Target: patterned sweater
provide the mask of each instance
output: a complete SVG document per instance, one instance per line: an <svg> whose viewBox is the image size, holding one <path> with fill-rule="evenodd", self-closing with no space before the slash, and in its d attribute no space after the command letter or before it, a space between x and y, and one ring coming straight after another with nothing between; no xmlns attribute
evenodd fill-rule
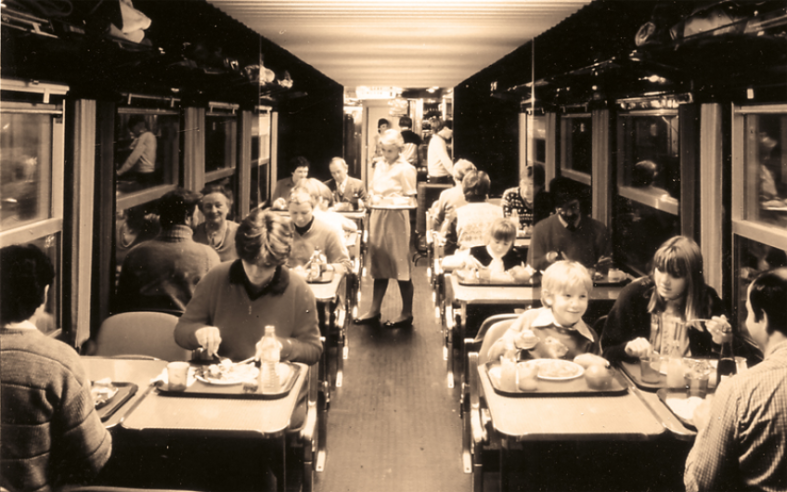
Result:
<svg viewBox="0 0 787 492"><path fill-rule="evenodd" d="M33 327L21 329L0 329L0 449L0 486L19 491L49 491L59 485L80 483L97 474L111 456L112 440L95 411L90 391L90 383L75 351L65 344L44 335Z"/></svg>

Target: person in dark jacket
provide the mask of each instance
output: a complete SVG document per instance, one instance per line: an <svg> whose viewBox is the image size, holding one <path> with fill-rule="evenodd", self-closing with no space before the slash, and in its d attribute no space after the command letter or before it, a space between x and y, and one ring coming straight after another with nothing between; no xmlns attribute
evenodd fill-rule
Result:
<svg viewBox="0 0 787 492"><path fill-rule="evenodd" d="M601 335L601 344L604 357L611 362L633 362L652 350L665 355L671 350L676 349L683 355L701 356L713 353L713 343L720 343L722 326L728 325L724 312L723 303L713 288L706 284L703 275L703 261L699 247L691 238L677 235L663 243L654 255L652 274L636 280L623 289L608 316ZM675 321L687 322L687 329L682 333L674 333ZM694 320L711 320L705 323L695 323ZM678 342L673 346L669 346L676 337Z"/></svg>

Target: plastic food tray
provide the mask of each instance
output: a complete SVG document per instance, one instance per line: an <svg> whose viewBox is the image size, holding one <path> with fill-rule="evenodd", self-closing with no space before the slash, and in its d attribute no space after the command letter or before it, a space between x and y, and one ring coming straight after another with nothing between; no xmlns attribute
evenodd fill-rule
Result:
<svg viewBox="0 0 787 492"><path fill-rule="evenodd" d="M138 388L137 384L126 382L111 382L118 390L114 396L105 402L97 406L96 410L102 422L107 420L126 402L135 394Z"/></svg>
<svg viewBox="0 0 787 492"><path fill-rule="evenodd" d="M540 286L541 280L541 276L534 276L528 281L524 282L514 281L513 279L510 281L501 281L489 279L481 279L463 270L455 271L459 284L469 286L505 286L528 287L535 287Z"/></svg>
<svg viewBox="0 0 787 492"><path fill-rule="evenodd" d="M615 376L616 369L610 368L613 377L608 387L603 389L593 389L589 387L584 375L573 379L558 381L538 379L538 388L533 391L509 391L499 388L497 380L490 373L490 369L501 364L497 361L491 361L484 365L491 384L496 393L504 396L513 397L545 397L565 396L569 397L586 396L618 396L625 395L628 391L627 387L621 384Z"/></svg>
<svg viewBox="0 0 787 492"><path fill-rule="evenodd" d="M308 276L305 279L307 283L313 284L330 283L333 279L334 275L334 271L324 271L319 278L312 278Z"/></svg>
<svg viewBox="0 0 787 492"><path fill-rule="evenodd" d="M165 386L158 387L158 393L163 396L209 398L252 399L277 399L286 397L289 393L297 380L301 370L301 366L287 362L280 363L290 368L288 375L281 382L281 391L276 393L262 393L260 387L254 392L244 391L245 384L225 385L214 385L197 380L183 391L171 391Z"/></svg>

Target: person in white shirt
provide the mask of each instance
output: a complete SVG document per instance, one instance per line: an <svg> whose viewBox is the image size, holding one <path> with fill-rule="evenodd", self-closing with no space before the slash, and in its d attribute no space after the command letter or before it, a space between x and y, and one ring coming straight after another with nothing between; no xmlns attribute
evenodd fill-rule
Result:
<svg viewBox="0 0 787 492"><path fill-rule="evenodd" d="M449 120L439 125L439 130L432 137L429 142L428 148L427 161L428 181L431 183L438 183L451 184L453 181L453 161L447 151L447 142L452 138L453 132L453 123Z"/></svg>
<svg viewBox="0 0 787 492"><path fill-rule="evenodd" d="M132 116L128 122L128 128L134 136L134 139L129 147L132 151L121 167L117 170L117 175L121 176L125 174L142 184L151 184L155 175L156 165L157 140L155 135L148 130L146 121L143 116Z"/></svg>

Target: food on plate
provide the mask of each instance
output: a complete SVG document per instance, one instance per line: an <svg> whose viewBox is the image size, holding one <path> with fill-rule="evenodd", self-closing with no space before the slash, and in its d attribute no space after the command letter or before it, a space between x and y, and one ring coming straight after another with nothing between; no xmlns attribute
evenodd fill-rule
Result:
<svg viewBox="0 0 787 492"><path fill-rule="evenodd" d="M533 348L539 343L540 339L533 331L528 329L524 329L519 333L514 341L516 347L519 349L529 350Z"/></svg>
<svg viewBox="0 0 787 492"><path fill-rule="evenodd" d="M557 359L533 359L522 364L531 364L538 367L538 376L543 379L554 379L559 380L572 379L581 376L585 370L581 366L570 361Z"/></svg>
<svg viewBox="0 0 787 492"><path fill-rule="evenodd" d="M115 396L119 389L113 385L111 380L108 378L104 378L104 379L93 381L91 387L91 395L93 399L94 405L97 408L109 402L109 400Z"/></svg>
<svg viewBox="0 0 787 492"><path fill-rule="evenodd" d="M259 373L258 368L253 364L235 364L229 359L224 359L218 364L212 364L206 367L197 367L196 377L202 381L214 384L238 384L255 378Z"/></svg>
<svg viewBox="0 0 787 492"><path fill-rule="evenodd" d="M549 355L551 359L560 359L569 351L568 347L557 339L551 336L544 339L544 345L545 349Z"/></svg>
<svg viewBox="0 0 787 492"><path fill-rule="evenodd" d="M694 413L699 406L704 401L701 397L694 396L687 398L666 397L666 403L675 414L682 419L688 422L693 422Z"/></svg>
<svg viewBox="0 0 787 492"><path fill-rule="evenodd" d="M612 373L608 368L602 365L592 365L585 370L585 378L588 385L591 389L604 389L609 387L612 383Z"/></svg>
<svg viewBox="0 0 787 492"><path fill-rule="evenodd" d="M517 366L517 378L518 376L517 386L520 391L534 391L538 389L538 366L534 364L520 363Z"/></svg>
<svg viewBox="0 0 787 492"><path fill-rule="evenodd" d="M594 365L599 365L605 367L609 367L609 362L604 358L594 354L585 353L587 354L581 354L575 357L573 361L586 369Z"/></svg>

